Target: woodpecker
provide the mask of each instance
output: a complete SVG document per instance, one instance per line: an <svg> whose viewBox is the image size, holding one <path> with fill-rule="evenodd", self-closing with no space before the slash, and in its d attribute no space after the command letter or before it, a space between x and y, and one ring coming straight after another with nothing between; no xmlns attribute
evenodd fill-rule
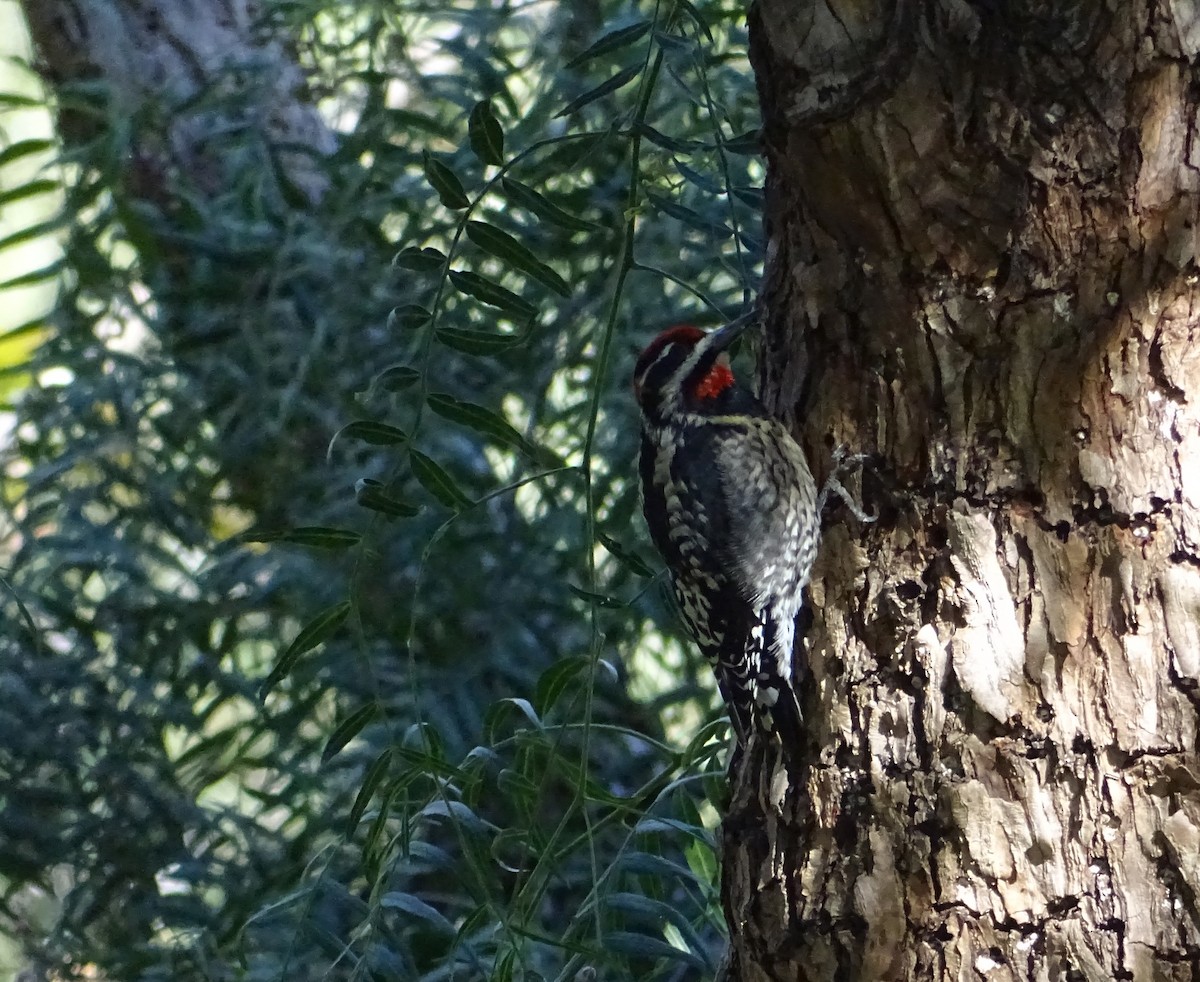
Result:
<svg viewBox="0 0 1200 982"><path fill-rule="evenodd" d="M749 315L709 334L690 326L676 326L659 334L639 356L632 380L642 419L640 470L643 510L654 543L665 560L684 624L712 666L740 748L746 748L754 732L777 734L786 752L801 740L801 711L794 686L797 679L795 622L817 550L824 492L819 494L804 452L781 423L771 416L753 393L734 379L727 349L754 319Z"/></svg>

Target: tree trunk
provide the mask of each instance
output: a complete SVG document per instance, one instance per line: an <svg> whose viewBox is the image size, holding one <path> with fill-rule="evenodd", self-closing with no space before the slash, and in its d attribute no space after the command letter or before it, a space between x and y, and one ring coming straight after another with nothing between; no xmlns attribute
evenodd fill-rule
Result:
<svg viewBox="0 0 1200 982"><path fill-rule="evenodd" d="M313 159L335 150L333 136L305 95L305 77L281 38L265 32L263 12L257 0L155 0L151 4L132 0L25 0L23 6L45 78L56 88L102 79L105 100L113 118L133 121L151 105L168 104L173 111L155 117L163 126L140 125L137 165L130 177L134 194L166 206L172 175L185 174L206 197L224 193L238 178L239 158L228 156L231 115L197 103L204 94L224 110L233 100L220 101L215 90L225 85L227 96L237 82L259 95L252 120L275 149L275 161L295 189L310 202L316 203L326 191L326 178ZM59 126L69 142L94 134L100 117L94 112L80 114L69 99L60 109ZM243 76L235 82L231 76L240 68Z"/></svg>
<svg viewBox="0 0 1200 982"><path fill-rule="evenodd" d="M150 327L175 365L204 393L204 411L221 428L222 471L231 484L233 503L265 524L292 525L297 486L342 420L330 392L351 392L362 387L362 349L328 329L328 297L369 296L349 286L344 265L364 268L357 242L321 208L329 192L329 158L337 148L335 136L318 112L285 27L257 0L25 0L23 7L37 54L37 69L58 97L57 124L65 146L113 178L104 188L116 203L121 231L138 253L138 274L153 297L157 314ZM279 259L299 248L322 261L309 266ZM353 379L326 380L321 363L344 366ZM265 313L279 329L260 330ZM80 186L93 179L85 168ZM379 323L388 307L379 303Z"/></svg>
<svg viewBox="0 0 1200 982"><path fill-rule="evenodd" d="M746 980L1179 980L1200 978L1200 765L1196 752L1200 665L1200 364L1196 251L1200 14L1186 3L914 0L879 2L761 0L751 13L751 52L764 109L770 261L764 292L769 319L761 382L766 403L784 416L800 413L800 429L819 468L834 441L879 454L863 482L878 523L861 527L842 510L830 515L811 590L810 671L801 693L816 749L790 783L745 762L725 826L723 895L733 941L730 978Z"/></svg>

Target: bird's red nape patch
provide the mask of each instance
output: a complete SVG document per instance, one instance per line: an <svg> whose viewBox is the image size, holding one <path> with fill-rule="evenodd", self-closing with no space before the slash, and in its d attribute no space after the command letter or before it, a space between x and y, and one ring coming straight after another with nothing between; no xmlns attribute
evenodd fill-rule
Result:
<svg viewBox="0 0 1200 982"><path fill-rule="evenodd" d="M726 357L722 356L711 369L693 388L693 396L699 400L704 400L714 398L735 384L734 376Z"/></svg>
<svg viewBox="0 0 1200 982"><path fill-rule="evenodd" d="M677 325L660 333L644 350L638 358L633 375L633 381L635 396L641 402L641 388L640 381L649 367L669 344L680 343L691 346L699 342L704 336L704 332L692 325Z"/></svg>
<svg viewBox="0 0 1200 982"><path fill-rule="evenodd" d="M693 345L699 342L704 336L704 332L692 325L676 325L658 334L642 353L638 361L639 369L650 364L669 344L678 343Z"/></svg>

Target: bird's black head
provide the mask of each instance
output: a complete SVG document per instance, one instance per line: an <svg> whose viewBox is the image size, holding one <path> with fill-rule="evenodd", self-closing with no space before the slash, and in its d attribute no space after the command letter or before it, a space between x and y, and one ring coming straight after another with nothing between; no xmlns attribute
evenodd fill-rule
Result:
<svg viewBox="0 0 1200 982"><path fill-rule="evenodd" d="M679 413L712 413L722 411L737 390L727 351L750 321L742 318L717 331L707 333L688 325L675 326L659 334L640 355L633 373L634 391L643 415L649 421L661 420Z"/></svg>

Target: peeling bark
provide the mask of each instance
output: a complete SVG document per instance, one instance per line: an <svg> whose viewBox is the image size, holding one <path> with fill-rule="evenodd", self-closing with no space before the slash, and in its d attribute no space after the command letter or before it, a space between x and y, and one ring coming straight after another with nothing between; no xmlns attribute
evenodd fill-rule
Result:
<svg viewBox="0 0 1200 982"><path fill-rule="evenodd" d="M796 415L815 461L826 459L833 441L880 454L863 487L881 521L864 529L842 512L830 517L811 590L810 672L801 694L817 749L790 784L747 755L725 826L724 898L734 944L730 978L749 980L1176 980L1200 978L1200 764L1196 752L1200 670L1200 362L1196 249L1200 12L1183 3L971 3L946 0L875 2L760 0L751 13L751 51L764 108L770 262L763 294L769 318L761 381L765 402L784 417Z"/></svg>

